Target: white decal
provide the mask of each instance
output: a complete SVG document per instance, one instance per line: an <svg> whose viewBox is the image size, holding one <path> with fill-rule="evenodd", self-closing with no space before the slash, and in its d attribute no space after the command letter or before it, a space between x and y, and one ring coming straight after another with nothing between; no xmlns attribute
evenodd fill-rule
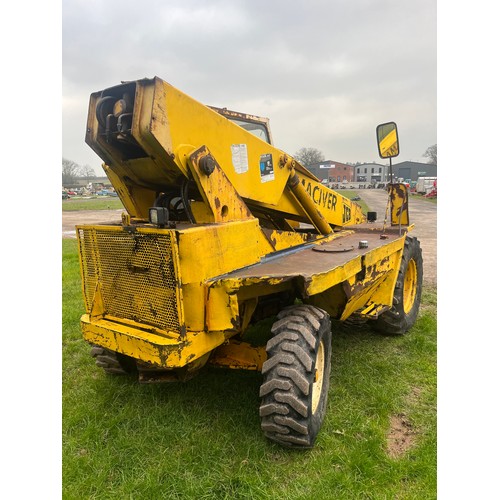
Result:
<svg viewBox="0 0 500 500"><path fill-rule="evenodd" d="M248 159L247 144L232 144L231 147L232 157L232 161L235 171L239 174L246 173L248 170Z"/></svg>

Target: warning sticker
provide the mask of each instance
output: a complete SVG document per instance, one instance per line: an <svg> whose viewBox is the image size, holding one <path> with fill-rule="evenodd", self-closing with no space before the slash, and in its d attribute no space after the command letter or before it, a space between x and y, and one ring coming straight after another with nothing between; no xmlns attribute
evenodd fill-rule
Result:
<svg viewBox="0 0 500 500"><path fill-rule="evenodd" d="M267 182L274 180L274 171L273 167L272 154L265 154L260 156L260 169L261 181L262 183Z"/></svg>
<svg viewBox="0 0 500 500"><path fill-rule="evenodd" d="M231 147L232 157L232 161L235 171L239 174L244 173L248 171L248 159L247 144L232 144Z"/></svg>

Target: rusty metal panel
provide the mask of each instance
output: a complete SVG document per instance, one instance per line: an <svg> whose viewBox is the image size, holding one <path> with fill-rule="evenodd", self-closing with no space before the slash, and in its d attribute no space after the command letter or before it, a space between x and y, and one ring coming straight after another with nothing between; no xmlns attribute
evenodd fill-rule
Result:
<svg viewBox="0 0 500 500"><path fill-rule="evenodd" d="M98 290L104 317L128 320L141 325L154 327L164 331L181 332L182 305L175 261L176 259L174 245L175 240L170 232L166 231L161 234L136 231L128 232L122 228L86 226L78 228L80 254L86 310L90 313Z"/></svg>
<svg viewBox="0 0 500 500"><path fill-rule="evenodd" d="M328 241L322 245L313 244L262 260L259 264L219 277L218 283L224 286L244 286L259 282L277 282L285 280L296 279L302 287L304 296L309 296L319 293L360 273L365 265L373 265L400 249L404 243L404 233L401 237L397 231L386 230L381 240L381 230L361 230L359 231L347 231L339 237ZM360 241L366 242L366 247L360 248Z"/></svg>
<svg viewBox="0 0 500 500"><path fill-rule="evenodd" d="M391 213L391 226L404 226L409 224L409 211L408 188L402 183L390 184Z"/></svg>

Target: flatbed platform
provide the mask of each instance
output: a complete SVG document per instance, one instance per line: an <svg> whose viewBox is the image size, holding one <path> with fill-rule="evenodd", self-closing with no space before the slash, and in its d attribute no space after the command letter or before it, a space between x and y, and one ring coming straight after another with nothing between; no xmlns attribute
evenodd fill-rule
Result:
<svg viewBox="0 0 500 500"><path fill-rule="evenodd" d="M343 231L335 238L324 243L317 242L305 245L298 248L280 252L253 265L218 277L214 283L229 285L231 281L234 285L238 283L242 286L263 282L287 281L296 278L303 281L305 295L314 294L335 284L345 280L359 272L364 267L371 266L399 250L402 249L407 228L384 228L368 224L351 230Z"/></svg>

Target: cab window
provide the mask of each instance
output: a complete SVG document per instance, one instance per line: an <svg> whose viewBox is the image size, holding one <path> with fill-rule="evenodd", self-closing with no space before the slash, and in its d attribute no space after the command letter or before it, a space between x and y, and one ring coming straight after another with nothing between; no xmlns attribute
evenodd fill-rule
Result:
<svg viewBox="0 0 500 500"><path fill-rule="evenodd" d="M231 121L236 124L243 128L257 137L263 140L268 143L271 143L265 126L259 123L247 121L239 120L234 118L230 118Z"/></svg>

